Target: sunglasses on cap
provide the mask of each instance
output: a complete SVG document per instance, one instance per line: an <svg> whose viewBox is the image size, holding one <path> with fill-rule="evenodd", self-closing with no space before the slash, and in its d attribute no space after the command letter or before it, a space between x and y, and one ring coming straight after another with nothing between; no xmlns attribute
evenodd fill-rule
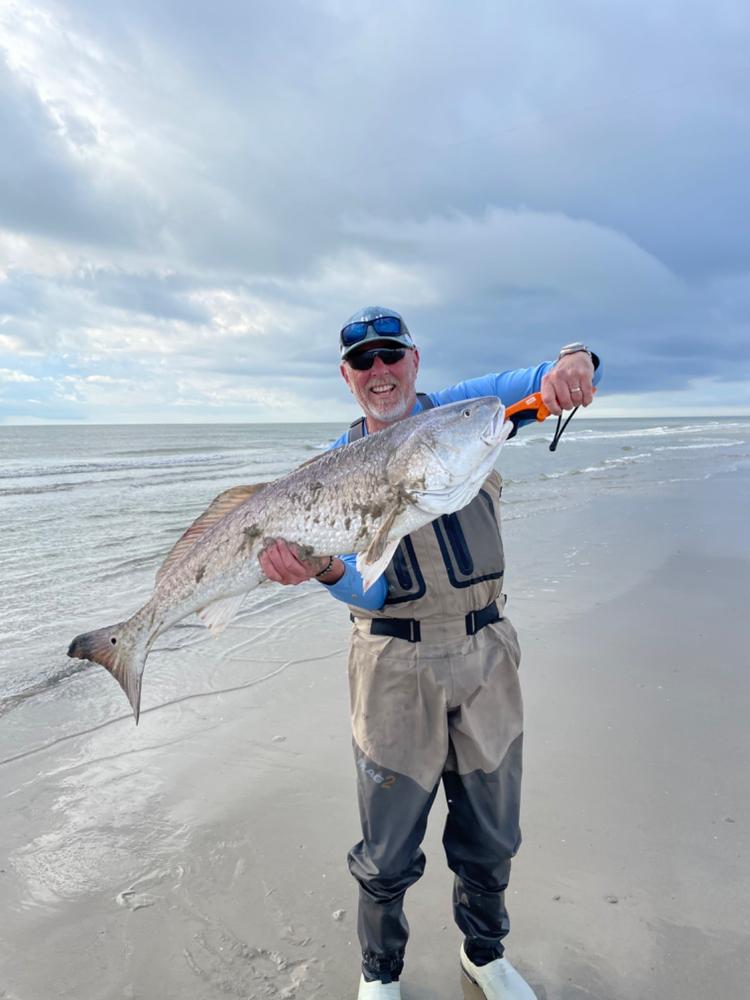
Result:
<svg viewBox="0 0 750 1000"><path fill-rule="evenodd" d="M360 371L370 370L373 366L375 359L380 358L383 363L388 366L395 365L403 359L407 352L407 348L374 348L376 349L365 350L349 356L345 361L354 369Z"/></svg>
<svg viewBox="0 0 750 1000"><path fill-rule="evenodd" d="M392 316L383 316L371 320L354 322L347 325L341 330L340 337L342 347L347 349L363 341L367 337L368 331L371 327L377 335L388 337L399 337L405 335L410 338L409 332L405 325L400 318Z"/></svg>

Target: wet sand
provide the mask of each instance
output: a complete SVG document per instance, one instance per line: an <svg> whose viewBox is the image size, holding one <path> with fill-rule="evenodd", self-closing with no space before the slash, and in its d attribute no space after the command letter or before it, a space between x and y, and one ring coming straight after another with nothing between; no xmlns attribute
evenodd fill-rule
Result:
<svg viewBox="0 0 750 1000"><path fill-rule="evenodd" d="M523 819L525 841L515 865L509 894L512 925L507 954L546 1000L745 997L750 979L748 836L750 584L749 479L739 473L630 495L614 491L575 509L507 525L509 612L521 633L527 725ZM350 998L357 995L356 889L346 869L345 853L358 836L346 686L347 612L312 586L301 597L300 630L253 622L238 626L236 662L254 664L251 686L160 707L153 701L137 729L126 718L0 766L0 997L6 1000L137 998ZM412 932L402 990L406 1000L462 997L457 958L459 938L450 914L450 885L440 843L444 805L437 801L426 841L428 872L406 899ZM36 744L53 744L56 729L48 721ZM206 656L203 643L185 655Z"/></svg>

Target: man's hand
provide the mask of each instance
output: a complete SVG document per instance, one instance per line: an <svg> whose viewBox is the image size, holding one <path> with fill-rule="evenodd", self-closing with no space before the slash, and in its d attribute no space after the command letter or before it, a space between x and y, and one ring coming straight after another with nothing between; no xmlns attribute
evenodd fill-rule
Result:
<svg viewBox="0 0 750 1000"><path fill-rule="evenodd" d="M585 407L591 403L593 396L593 386L594 364L586 352L580 351L562 357L548 373L542 377L541 388L542 400L552 414L558 415L562 410L569 410L581 405Z"/></svg>
<svg viewBox="0 0 750 1000"><path fill-rule="evenodd" d="M272 581L286 585L294 585L302 583L314 577L323 570L329 561L328 557L314 557L302 559L299 546L281 539L276 539L259 553L258 559L264 573ZM343 574L344 567L340 560L335 558L329 572L324 575L323 582L330 584L336 582Z"/></svg>

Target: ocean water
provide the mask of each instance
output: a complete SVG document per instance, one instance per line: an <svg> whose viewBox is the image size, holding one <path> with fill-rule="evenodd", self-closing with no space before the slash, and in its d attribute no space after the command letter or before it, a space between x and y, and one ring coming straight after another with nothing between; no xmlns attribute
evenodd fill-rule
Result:
<svg viewBox="0 0 750 1000"><path fill-rule="evenodd" d="M66 648L73 635L125 618L149 597L158 565L184 529L219 492L231 486L276 478L324 448L340 431L339 425L205 425L0 427L0 504L4 525L0 538L0 722L26 719L21 729L38 728L40 719L53 718L61 733L72 732L82 717L94 725L128 713L123 694L100 667L67 659ZM641 491L731 472L750 465L750 418L589 421L575 417L554 454L548 449L555 421L526 429L501 452L505 530L514 531L514 522L536 518L543 511L586 503L592 496L613 491ZM191 682L196 689L224 684L219 651L197 619L186 621L164 636L155 652L174 667L161 688L150 680L150 699L168 698L187 681L179 680L179 662L186 650L198 648L214 668ZM249 595L237 622L251 630L256 622L298 625L327 597L317 584L297 588L262 586ZM55 706L46 716L39 706Z"/></svg>

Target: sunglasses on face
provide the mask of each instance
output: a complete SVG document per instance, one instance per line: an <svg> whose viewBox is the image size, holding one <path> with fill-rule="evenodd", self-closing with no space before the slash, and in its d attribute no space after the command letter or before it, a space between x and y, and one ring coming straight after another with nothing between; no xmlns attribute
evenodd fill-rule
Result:
<svg viewBox="0 0 750 1000"><path fill-rule="evenodd" d="M402 334L402 321L396 317L384 316L369 321L355 322L344 327L340 333L341 343L344 348L348 348L364 340L371 326L378 335L393 336L398 336Z"/></svg>
<svg viewBox="0 0 750 1000"><path fill-rule="evenodd" d="M376 357L379 357L384 364L388 366L394 365L401 361L406 354L407 349L403 348L389 349L391 348L378 348L370 350L366 350L358 353L347 358L347 362L354 370L363 371L370 370L373 366Z"/></svg>

